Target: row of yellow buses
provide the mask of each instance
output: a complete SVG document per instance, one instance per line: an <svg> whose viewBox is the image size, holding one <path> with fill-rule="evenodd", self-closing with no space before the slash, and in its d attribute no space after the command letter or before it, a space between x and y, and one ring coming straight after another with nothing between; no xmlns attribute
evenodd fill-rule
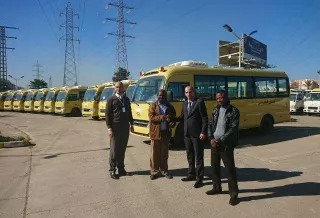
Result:
<svg viewBox="0 0 320 218"><path fill-rule="evenodd" d="M114 83L110 82L104 84L87 87L81 86L53 88L46 88L37 90L33 89L27 90L9 91L0 93L0 110L11 111L38 112L52 113L75 116L89 116L94 119L105 118L105 108L108 98L114 94ZM130 80L123 80L123 82L127 97L131 98L136 81Z"/></svg>
<svg viewBox="0 0 320 218"><path fill-rule="evenodd" d="M131 101L132 113L134 120L134 134L146 137L149 137L149 124L148 109L151 103L156 100L159 89L165 89L167 92L167 98L175 108L178 116L180 115L182 104L185 99L184 91L185 87L190 85L194 87L196 97L204 99L207 108L207 112L210 119L213 109L216 105L215 94L220 90L224 90L228 93L231 103L240 110L240 129L258 128L260 133L267 133L272 129L274 124L290 121L290 89L288 76L285 72L254 69L210 67L206 63L197 61L182 61L141 73L139 81L124 81L126 92ZM105 83L105 84L82 88L61 88L57 91L52 91L48 92L44 105L44 112L53 112L61 114L73 114L77 115L90 116L94 119L104 118L105 114L106 101L114 92L114 83ZM183 124L178 124L172 134L172 138L175 145L183 144ZM0 97L3 99L19 99L27 95L21 92L13 92ZM12 109L4 103L4 109ZM22 108L18 104L12 108Z"/></svg>

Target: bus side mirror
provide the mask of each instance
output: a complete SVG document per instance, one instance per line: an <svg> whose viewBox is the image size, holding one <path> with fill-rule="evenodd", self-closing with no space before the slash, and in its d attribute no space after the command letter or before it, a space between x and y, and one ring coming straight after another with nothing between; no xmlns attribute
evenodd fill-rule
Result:
<svg viewBox="0 0 320 218"><path fill-rule="evenodd" d="M167 91L167 101L169 101L169 102L173 100L173 92L171 91Z"/></svg>

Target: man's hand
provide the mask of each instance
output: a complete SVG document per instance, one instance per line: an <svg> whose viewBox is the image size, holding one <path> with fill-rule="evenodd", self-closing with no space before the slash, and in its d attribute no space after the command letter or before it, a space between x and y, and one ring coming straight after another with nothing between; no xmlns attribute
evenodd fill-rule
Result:
<svg viewBox="0 0 320 218"><path fill-rule="evenodd" d="M134 126L132 124L130 127L130 131L133 132L134 132Z"/></svg>
<svg viewBox="0 0 320 218"><path fill-rule="evenodd" d="M218 144L216 140L215 139L211 139L210 143L212 148L217 148Z"/></svg>
<svg viewBox="0 0 320 218"><path fill-rule="evenodd" d="M109 132L108 133L109 137L112 137L113 135L113 133L111 129L107 131Z"/></svg>
<svg viewBox="0 0 320 218"><path fill-rule="evenodd" d="M200 138L199 136L200 140L203 140L207 137L203 134L200 134Z"/></svg>
<svg viewBox="0 0 320 218"><path fill-rule="evenodd" d="M174 128L175 126L175 122L170 122L169 124L170 128Z"/></svg>

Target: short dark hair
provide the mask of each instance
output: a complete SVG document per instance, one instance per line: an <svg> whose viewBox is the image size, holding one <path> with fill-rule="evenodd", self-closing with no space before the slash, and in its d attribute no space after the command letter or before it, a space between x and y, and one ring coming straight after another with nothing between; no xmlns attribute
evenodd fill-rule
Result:
<svg viewBox="0 0 320 218"><path fill-rule="evenodd" d="M166 95L166 91L164 89L160 89L157 94L157 97L161 92L165 97Z"/></svg>
<svg viewBox="0 0 320 218"><path fill-rule="evenodd" d="M228 97L228 93L224 90L220 90L215 94L222 94L226 97Z"/></svg>

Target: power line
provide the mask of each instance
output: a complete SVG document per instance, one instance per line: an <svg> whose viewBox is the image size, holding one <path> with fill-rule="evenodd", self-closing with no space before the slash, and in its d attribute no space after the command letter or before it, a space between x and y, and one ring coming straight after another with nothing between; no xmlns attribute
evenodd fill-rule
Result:
<svg viewBox="0 0 320 218"><path fill-rule="evenodd" d="M79 40L74 37L74 31L75 27L79 32L79 27L75 26L74 27L74 22L73 17L76 16L79 18L79 15L75 13L74 12L70 2L69 2L63 13L60 13L60 15L64 15L66 16L65 25L61 25L61 27L65 27L66 34L65 37L61 37L60 40L65 40L66 44L65 45L65 58L64 69L63 86L68 86L77 85L78 83L78 77L76 67L76 65L74 47L74 41L79 42L81 42Z"/></svg>
<svg viewBox="0 0 320 218"><path fill-rule="evenodd" d="M113 21L117 23L117 32L109 33L107 34L110 35L115 36L117 37L116 50L116 58L114 71L116 72L120 68L122 68L129 72L128 68L128 64L126 46L126 38L136 38L132 36L125 34L124 24L129 24L133 25L137 24L126 19L125 20L124 13L124 9L132 10L135 8L127 6L123 2L123 0L118 0L118 2L116 3L110 3L105 7L112 6L117 7L118 11L117 14L117 18L105 18L104 22L109 21Z"/></svg>
<svg viewBox="0 0 320 218"><path fill-rule="evenodd" d="M58 40L58 38L54 30L48 17L40 1L41 0L37 0L44 15L45 15L47 22L49 25L56 39Z"/></svg>
<svg viewBox="0 0 320 218"><path fill-rule="evenodd" d="M35 74L37 75L33 75L37 78L36 79L40 80L42 76L41 73L45 71L41 71L40 68L44 67L43 66L39 64L38 59L37 62L35 65L32 66L37 68L35 70L31 70L37 73Z"/></svg>

